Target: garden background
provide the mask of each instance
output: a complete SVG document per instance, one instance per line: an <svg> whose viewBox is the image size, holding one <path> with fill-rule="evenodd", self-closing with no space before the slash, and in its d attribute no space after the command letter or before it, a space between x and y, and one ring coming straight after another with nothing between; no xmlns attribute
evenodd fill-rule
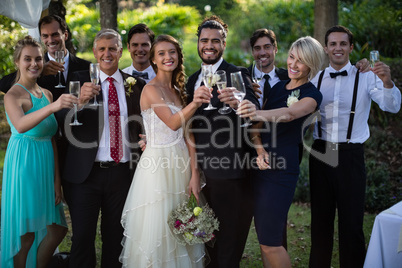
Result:
<svg viewBox="0 0 402 268"><path fill-rule="evenodd" d="M157 34L169 34L175 37L182 43L185 59L185 69L188 76L195 72L201 64L198 56L196 30L204 16L215 14L220 16L229 26L227 45L224 57L227 61L240 66L249 66L252 60L249 38L254 30L260 28L270 28L276 33L279 51L276 58L276 66L286 68L287 51L292 42L301 36L314 35L314 0L296 0L292 1L278 0L267 1L259 0L178 0L168 4L155 0L141 2L133 1L119 1L118 29L123 38L124 47L127 42L127 34L132 25L142 22L146 24ZM402 199L402 113L392 114L383 112L373 103L369 120L371 136L366 143L366 163L367 175L365 232L367 244L376 214ZM402 2L398 0L359 0L357 1L338 1L339 24L347 27L355 34L355 45L351 57L352 63L362 58L368 58L370 50L376 49L380 51L381 60L390 66L393 80L402 90ZM308 267L308 258L310 243L310 219L309 200L308 159L305 153L294 201L289 214L288 227L288 245L293 267ZM66 9L66 20L71 30L73 44L77 55L93 62L94 58L91 49L94 36L100 29L99 5L93 0L69 0L64 2ZM8 18L0 15L0 78L15 70L12 58L13 46L19 38L27 34L27 30ZM262 267L255 231L252 226L242 262L242 267ZM5 151L10 133L4 112L3 94L0 94L0 171L2 170ZM125 46L119 67L124 68L131 64L131 59ZM69 251L71 232L59 248L63 251ZM336 242L332 267L339 267ZM305 137L308 144L313 142L309 131ZM97 244L100 250L100 243L98 239Z"/></svg>

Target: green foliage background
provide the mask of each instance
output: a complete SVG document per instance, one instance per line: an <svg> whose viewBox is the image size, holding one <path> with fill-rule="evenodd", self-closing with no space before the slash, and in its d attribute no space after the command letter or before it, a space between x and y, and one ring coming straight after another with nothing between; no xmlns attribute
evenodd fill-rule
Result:
<svg viewBox="0 0 402 268"><path fill-rule="evenodd" d="M201 63L198 56L196 30L203 17L213 14L219 15L229 26L227 46L224 56L227 61L240 66L248 66L252 59L249 38L254 30L260 28L270 28L276 33L279 49L276 59L276 66L286 67L287 50L293 41L302 36L313 35L314 29L314 0L296 0L292 1L280 0L265 1L255 0L181 0L179 4L157 4L157 1L149 0L142 8L120 10L118 16L118 27L123 39L124 47L127 41L127 34L130 27L138 23L145 23L158 35L164 33L172 35L182 42L185 59L186 74L190 75L198 69ZM351 62L368 56L370 50L375 49L380 51L382 60L391 67L393 79L398 87L402 89L402 13L400 0L358 0L356 1L339 1L339 23L351 29L355 36L355 46L351 56ZM379 211L402 199L402 139L401 112L395 115L383 112L374 103L371 110L370 125L372 137L366 142L367 182L366 209L372 212ZM67 13L66 19L72 33L73 43L81 57L94 61L91 49L96 32L100 31L99 12L93 0L69 0L66 5ZM13 21L0 14L0 78L14 70L12 57L13 45L28 32ZM294 201L309 202L308 160L306 155L301 166L301 173ZM121 69L132 63L126 49L120 62ZM4 116L0 121L0 134L7 135L9 130ZM210 5L210 11L205 11L205 5ZM139 1L133 1L138 5Z"/></svg>

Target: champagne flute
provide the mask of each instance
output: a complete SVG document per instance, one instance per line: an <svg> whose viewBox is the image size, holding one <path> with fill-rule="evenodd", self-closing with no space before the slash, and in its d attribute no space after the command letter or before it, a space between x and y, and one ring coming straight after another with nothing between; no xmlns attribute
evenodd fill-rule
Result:
<svg viewBox="0 0 402 268"><path fill-rule="evenodd" d="M69 86L69 90L70 94L79 98L80 92L80 82L78 81L70 81ZM70 123L71 126L79 126L83 124L79 122L78 123L77 114L77 104L74 104L74 122Z"/></svg>
<svg viewBox="0 0 402 268"><path fill-rule="evenodd" d="M212 85L213 87L213 79L214 75L212 69L212 65L202 65L202 78L204 85L212 91L213 90ZM212 105L211 102L210 102L206 108L203 109L206 110L211 110L218 109Z"/></svg>
<svg viewBox="0 0 402 268"><path fill-rule="evenodd" d="M91 63L90 66L90 75L91 81L94 85L98 85L99 84L100 76L100 71L99 64L97 63ZM96 95L95 95L93 103L89 106L100 106L100 105L97 101Z"/></svg>
<svg viewBox="0 0 402 268"><path fill-rule="evenodd" d="M227 83L226 72L223 70L219 70L216 72L217 78L217 82L216 82L218 89L218 90L222 90L227 87ZM231 112L231 107L227 106L226 103L223 103L223 107L218 110L219 113L222 114L227 114Z"/></svg>
<svg viewBox="0 0 402 268"><path fill-rule="evenodd" d="M252 70L252 78L254 83L259 84L260 80L261 81L263 77L262 67L262 63L261 60L255 60L253 61ZM259 71L260 72L256 72L255 69L256 67Z"/></svg>
<svg viewBox="0 0 402 268"><path fill-rule="evenodd" d="M239 70L239 72L231 73L231 85L237 89L234 91L234 97L240 102L244 99L246 94L246 90L242 76L242 74ZM247 121L243 124L239 126L241 127L246 127L252 125L249 121L250 120L245 120Z"/></svg>
<svg viewBox="0 0 402 268"><path fill-rule="evenodd" d="M380 55L379 57L379 51L375 50L374 50L370 52L370 64L373 69L374 67L376 62L379 62L380 58L379 59ZM377 87L376 75L374 72L375 82L374 90L375 90L379 89Z"/></svg>
<svg viewBox="0 0 402 268"><path fill-rule="evenodd" d="M64 64L64 50L59 50L61 51L55 51L55 58L56 62L63 64ZM58 71L59 80L59 84L54 87L57 88L65 88L65 86L61 84L61 73L62 72Z"/></svg>

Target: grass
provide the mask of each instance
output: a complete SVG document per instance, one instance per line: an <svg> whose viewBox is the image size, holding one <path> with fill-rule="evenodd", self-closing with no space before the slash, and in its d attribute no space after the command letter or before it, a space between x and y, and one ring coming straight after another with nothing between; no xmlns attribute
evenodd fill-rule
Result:
<svg viewBox="0 0 402 268"><path fill-rule="evenodd" d="M289 211L287 228L288 234L288 250L292 263L292 267L297 268L304 268L308 267L310 247L310 211L309 204L303 204L293 203ZM250 229L248 238L240 265L240 268L263 267L257 238L254 225L252 225ZM376 214L366 214L364 220L364 230L366 241L366 248L369 241L372 228ZM69 210L65 209L69 230L67 235L59 247L59 251L69 251L71 246L71 224L68 211ZM338 237L337 228L335 228L334 241L334 246L332 262L332 267L339 267L338 242L337 235ZM97 237L95 242L98 266L100 268L101 244L101 239L98 225Z"/></svg>

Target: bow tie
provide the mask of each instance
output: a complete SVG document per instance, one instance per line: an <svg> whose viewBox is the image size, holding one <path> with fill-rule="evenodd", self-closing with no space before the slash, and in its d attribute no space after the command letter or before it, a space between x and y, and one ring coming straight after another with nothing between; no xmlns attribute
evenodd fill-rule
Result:
<svg viewBox="0 0 402 268"><path fill-rule="evenodd" d="M146 72L140 72L133 70L132 73L133 77L134 76L140 77L144 79L148 79L148 73Z"/></svg>
<svg viewBox="0 0 402 268"><path fill-rule="evenodd" d="M333 78L334 78L340 75L343 76L347 76L347 71L345 70L341 72L336 72L330 73L330 77Z"/></svg>

